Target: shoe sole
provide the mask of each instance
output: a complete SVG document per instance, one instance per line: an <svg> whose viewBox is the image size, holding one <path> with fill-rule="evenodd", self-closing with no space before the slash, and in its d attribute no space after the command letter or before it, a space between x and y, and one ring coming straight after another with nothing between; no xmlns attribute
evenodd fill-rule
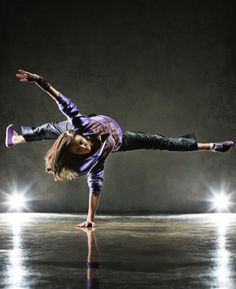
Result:
<svg viewBox="0 0 236 289"><path fill-rule="evenodd" d="M6 128L6 131L5 144L8 149L10 147L14 145L8 145L8 132L10 128L11 127L15 125L11 124L7 126L9 127Z"/></svg>
<svg viewBox="0 0 236 289"><path fill-rule="evenodd" d="M234 142L232 142L230 146L226 152L230 150L234 147Z"/></svg>

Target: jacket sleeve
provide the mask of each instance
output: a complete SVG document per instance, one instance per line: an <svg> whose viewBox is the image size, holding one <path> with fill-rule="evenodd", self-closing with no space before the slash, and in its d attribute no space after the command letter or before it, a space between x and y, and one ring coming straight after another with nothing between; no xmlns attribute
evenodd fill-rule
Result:
<svg viewBox="0 0 236 289"><path fill-rule="evenodd" d="M96 192L101 193L102 187L103 189L104 175L104 162L101 164L98 163L87 175L87 181L90 193Z"/></svg>
<svg viewBox="0 0 236 289"><path fill-rule="evenodd" d="M68 120L71 124L73 128L73 130L83 130L90 122L90 118L86 116L81 114L77 106L69 99L62 94L60 93L61 94L57 97L56 102L60 111L66 116Z"/></svg>

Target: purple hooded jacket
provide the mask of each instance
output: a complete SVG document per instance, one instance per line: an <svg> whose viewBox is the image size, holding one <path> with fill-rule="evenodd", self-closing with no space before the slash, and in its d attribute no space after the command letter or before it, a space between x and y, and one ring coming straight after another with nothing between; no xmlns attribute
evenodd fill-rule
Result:
<svg viewBox="0 0 236 289"><path fill-rule="evenodd" d="M77 132L84 137L92 136L96 137L100 140L101 144L100 148L92 155L78 163L76 170L78 177L87 174L87 181L89 188L89 192L100 192L103 186L104 176L104 163L107 158L111 152L118 150L122 143L123 133L120 127L117 122L108 116L100 115L89 117L85 115L81 114L77 106L69 99L60 93L59 97L57 97L56 101L61 112L65 115L72 126L72 129Z"/></svg>

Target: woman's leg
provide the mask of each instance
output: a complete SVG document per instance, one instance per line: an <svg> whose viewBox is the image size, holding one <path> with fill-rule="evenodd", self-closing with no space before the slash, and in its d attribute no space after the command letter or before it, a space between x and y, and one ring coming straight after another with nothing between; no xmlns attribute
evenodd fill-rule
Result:
<svg viewBox="0 0 236 289"><path fill-rule="evenodd" d="M6 146L9 147L18 144L35 141L44 140L56 139L59 135L65 131L72 129L72 127L70 123L66 120L66 121L47 123L37 127L23 126L21 128L22 133L18 135L14 128L14 125L9 125L6 130Z"/></svg>
<svg viewBox="0 0 236 289"><path fill-rule="evenodd" d="M229 150L233 145L233 141L228 141L213 143L198 143L194 135L195 134L189 134L181 137L173 138L166 137L162 135L133 131L124 131L123 143L118 151L123 151L145 149L154 149L173 151L189 151L206 150L219 151L223 152Z"/></svg>
<svg viewBox="0 0 236 289"><path fill-rule="evenodd" d="M211 143L198 143L198 150L211 150L212 146Z"/></svg>
<svg viewBox="0 0 236 289"><path fill-rule="evenodd" d="M122 145L119 150L120 151L134 150L145 149L153 149L153 150L157 149L161 150L178 151L192 151L198 149L197 142L195 136L192 134L177 138L171 138L158 134L147 133L134 131L125 131Z"/></svg>
<svg viewBox="0 0 236 289"><path fill-rule="evenodd" d="M13 135L12 140L13 145L26 143L26 142L25 138L21 135L15 134L17 135Z"/></svg>

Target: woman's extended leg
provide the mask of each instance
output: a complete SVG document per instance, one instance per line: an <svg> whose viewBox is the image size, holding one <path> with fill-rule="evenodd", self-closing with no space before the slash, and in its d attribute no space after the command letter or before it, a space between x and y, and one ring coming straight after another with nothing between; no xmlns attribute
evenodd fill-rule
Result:
<svg viewBox="0 0 236 289"><path fill-rule="evenodd" d="M195 134L190 134L183 136L175 138L166 137L162 135L158 134L154 134L134 131L125 131L122 144L118 151L123 151L145 149L154 149L173 151L197 151L208 150L224 152L228 150L235 144L231 141L227 141L211 143L198 143L194 135Z"/></svg>
<svg viewBox="0 0 236 289"><path fill-rule="evenodd" d="M198 150L211 150L212 148L212 144L210 143L198 143Z"/></svg>
<svg viewBox="0 0 236 289"><path fill-rule="evenodd" d="M7 147L13 146L13 145L25 143L34 141L45 140L56 139L59 135L65 131L69 130L72 128L70 123L66 120L66 121L47 123L37 127L23 126L21 128L22 134L18 134L15 130L14 125L9 125L6 130L6 138L5 142Z"/></svg>

